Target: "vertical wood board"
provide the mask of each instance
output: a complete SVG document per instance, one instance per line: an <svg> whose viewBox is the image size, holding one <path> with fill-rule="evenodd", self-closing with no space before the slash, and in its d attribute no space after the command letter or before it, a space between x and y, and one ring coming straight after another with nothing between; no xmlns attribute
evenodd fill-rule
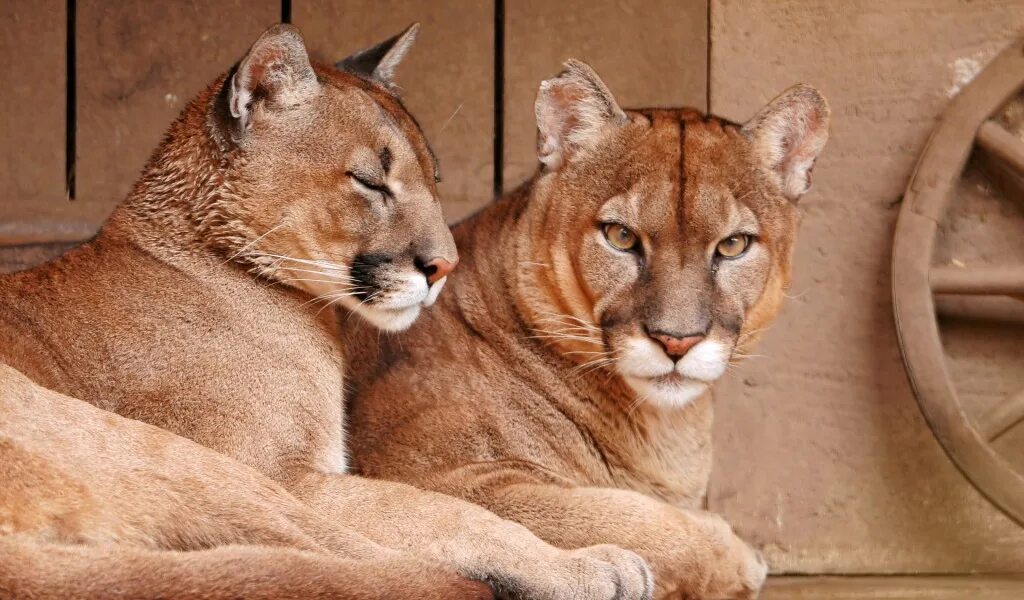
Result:
<svg viewBox="0 0 1024 600"><path fill-rule="evenodd" d="M77 237L80 233L68 230L67 221L76 218L75 207L67 201L65 156L66 140L65 116L66 108L66 50L67 20L65 0L9 0L0 11L0 86L4 91L4 101L0 113L0 244L14 244L35 241L52 235Z"/></svg>
<svg viewBox="0 0 1024 600"><path fill-rule="evenodd" d="M492 194L494 21L493 2L466 0L427 4L413 0L337 0L329 1L293 0L293 23L301 29L314 58L332 64L358 50L376 44L396 34L413 22L419 22L421 27L417 41L397 70L395 80L402 90L403 102L420 124L440 162L443 181L439 188L447 219L457 220L489 201Z"/></svg>
<svg viewBox="0 0 1024 600"><path fill-rule="evenodd" d="M195 95L238 61L261 33L280 19L281 3L276 0L167 0L162 2L78 0L76 69L77 73L77 118L76 203L93 227L98 227L124 197L172 121Z"/></svg>
<svg viewBox="0 0 1024 600"><path fill-rule="evenodd" d="M685 105L705 109L707 88L707 3L703 0L654 0L641 3L577 0L554 2L538 0L515 0L506 3L504 76L504 188L510 190L530 176L537 166L534 102L540 81L556 76L567 58L577 58L593 66L623 107L670 106Z"/></svg>

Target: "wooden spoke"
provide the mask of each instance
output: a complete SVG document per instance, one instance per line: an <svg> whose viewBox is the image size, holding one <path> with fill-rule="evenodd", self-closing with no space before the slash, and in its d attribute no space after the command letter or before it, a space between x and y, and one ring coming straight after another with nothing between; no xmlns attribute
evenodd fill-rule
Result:
<svg viewBox="0 0 1024 600"><path fill-rule="evenodd" d="M958 295L940 295L935 298L935 308L938 315L945 319L980 321L1003 323L1013 325L1024 325L1024 302L1012 297L998 296Z"/></svg>
<svg viewBox="0 0 1024 600"><path fill-rule="evenodd" d="M976 139L977 145L1012 168L1019 174L1024 175L1024 141L1011 133L998 123L989 119L979 127Z"/></svg>
<svg viewBox="0 0 1024 600"><path fill-rule="evenodd" d="M977 428L984 438L990 441L994 441L1019 423L1024 420L1024 389L995 406L979 418L977 422Z"/></svg>
<svg viewBox="0 0 1024 600"><path fill-rule="evenodd" d="M993 295L1024 295L1024 266L978 267L967 268L943 266L944 267L932 267L929 274L929 282L934 293L957 294Z"/></svg>

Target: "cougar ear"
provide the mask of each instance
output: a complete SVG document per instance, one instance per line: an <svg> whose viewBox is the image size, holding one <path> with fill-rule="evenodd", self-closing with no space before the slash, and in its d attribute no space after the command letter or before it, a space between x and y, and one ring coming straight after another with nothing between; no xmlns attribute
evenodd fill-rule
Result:
<svg viewBox="0 0 1024 600"><path fill-rule="evenodd" d="M743 131L752 142L755 154L766 168L785 197L795 202L810 188L813 167L828 138L830 110L827 102L817 89L805 84L800 84L790 88L774 99L754 117L743 126Z"/></svg>
<svg viewBox="0 0 1024 600"><path fill-rule="evenodd" d="M239 64L230 82L229 103L230 114L237 122L237 130L243 134L249 127L255 115L264 108L269 110L297 105L307 101L319 92L319 83L309 60L302 36L295 27L285 24L279 24L270 28L259 37Z"/></svg>
<svg viewBox="0 0 1024 600"><path fill-rule="evenodd" d="M590 66L578 60L570 59L564 64L565 68L557 77L541 82L535 105L535 110L538 128L538 154L541 162L548 171L556 169L575 153L594 146L609 128L624 125L628 119L604 83Z"/></svg>
<svg viewBox="0 0 1024 600"><path fill-rule="evenodd" d="M419 23L413 23L397 35L374 46L359 51L335 64L336 69L351 73L379 83L389 88L393 88L392 79L395 71L416 39L420 27Z"/></svg>

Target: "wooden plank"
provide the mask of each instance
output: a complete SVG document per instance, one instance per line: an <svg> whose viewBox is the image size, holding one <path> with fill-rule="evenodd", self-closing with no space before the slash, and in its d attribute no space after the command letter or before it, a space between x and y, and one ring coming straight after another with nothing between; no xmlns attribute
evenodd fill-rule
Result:
<svg viewBox="0 0 1024 600"><path fill-rule="evenodd" d="M53 230L68 226L67 220L74 218L74 206L67 202L65 184L66 39L67 27L66 4L64 0L13 0L3 4L0 15L0 86L4 91L4 101L0 113L0 213L0 245L23 243L38 237L48 237Z"/></svg>
<svg viewBox="0 0 1024 600"><path fill-rule="evenodd" d="M447 219L457 220L489 201L492 192L494 11L493 3L476 0L456 0L427 6L415 0L293 0L293 22L302 30L313 57L331 64L359 49L375 44L396 34L414 21L422 23L418 41L396 73L396 81L403 90L403 100L422 127L439 159L443 180L440 189Z"/></svg>
<svg viewBox="0 0 1024 600"><path fill-rule="evenodd" d="M566 58L578 58L592 65L606 82L623 107L687 105L705 109L707 94L707 2L703 0L653 0L642 3L582 0L551 1L543 0L518 0L506 3L504 102L504 189L511 189L532 174L537 165L534 102L539 83L557 74Z"/></svg>
<svg viewBox="0 0 1024 600"><path fill-rule="evenodd" d="M161 2L142 0L79 0L77 22L77 134L76 203L93 227L98 227L116 204L124 198L169 124L179 113L186 102L239 59L263 30L280 19L281 4L276 0L172 0Z"/></svg>
<svg viewBox="0 0 1024 600"><path fill-rule="evenodd" d="M0 274L28 269L52 259L69 249L73 245L61 243L39 244L0 247Z"/></svg>
<svg viewBox="0 0 1024 600"><path fill-rule="evenodd" d="M975 576L889 577L771 577L760 597L763 600L872 600L882 599L889 600L1018 600L1024 596L1024 577L998 577L979 575Z"/></svg>
<svg viewBox="0 0 1024 600"><path fill-rule="evenodd" d="M711 110L741 122L785 87L802 80L820 87L833 107L832 137L815 171L815 189L801 202L804 216L794 264L794 284L784 313L756 351L765 357L748 361L719 386L715 433L715 461L708 505L732 522L739 533L763 549L774 571L797 573L907 573L1020 572L1024 566L1024 530L1007 519L966 481L943 452L922 417L907 382L897 344L890 302L890 256L896 206L936 119L952 95L1024 29L1024 5L1014 0L969 3L952 0L858 0L840 3L827 0L714 0L711 8ZM985 355L983 341L957 350ZM1009 249L1019 235L995 241ZM999 257L1020 265L1020 256ZM958 387L979 385L967 378Z"/></svg>

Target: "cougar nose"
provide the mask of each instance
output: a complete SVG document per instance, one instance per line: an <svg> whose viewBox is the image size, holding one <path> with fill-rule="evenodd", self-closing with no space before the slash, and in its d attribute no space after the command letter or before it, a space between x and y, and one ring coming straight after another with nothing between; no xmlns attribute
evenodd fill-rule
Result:
<svg viewBox="0 0 1024 600"><path fill-rule="evenodd" d="M427 262L417 264L418 268L425 276L429 285L431 285L437 281L447 276L454 268L459 260L452 262L440 257L437 257Z"/></svg>
<svg viewBox="0 0 1024 600"><path fill-rule="evenodd" d="M691 335L680 337L665 333L655 332L650 335L660 343L669 357L675 361L681 359L694 346L705 339L705 335L701 334Z"/></svg>

